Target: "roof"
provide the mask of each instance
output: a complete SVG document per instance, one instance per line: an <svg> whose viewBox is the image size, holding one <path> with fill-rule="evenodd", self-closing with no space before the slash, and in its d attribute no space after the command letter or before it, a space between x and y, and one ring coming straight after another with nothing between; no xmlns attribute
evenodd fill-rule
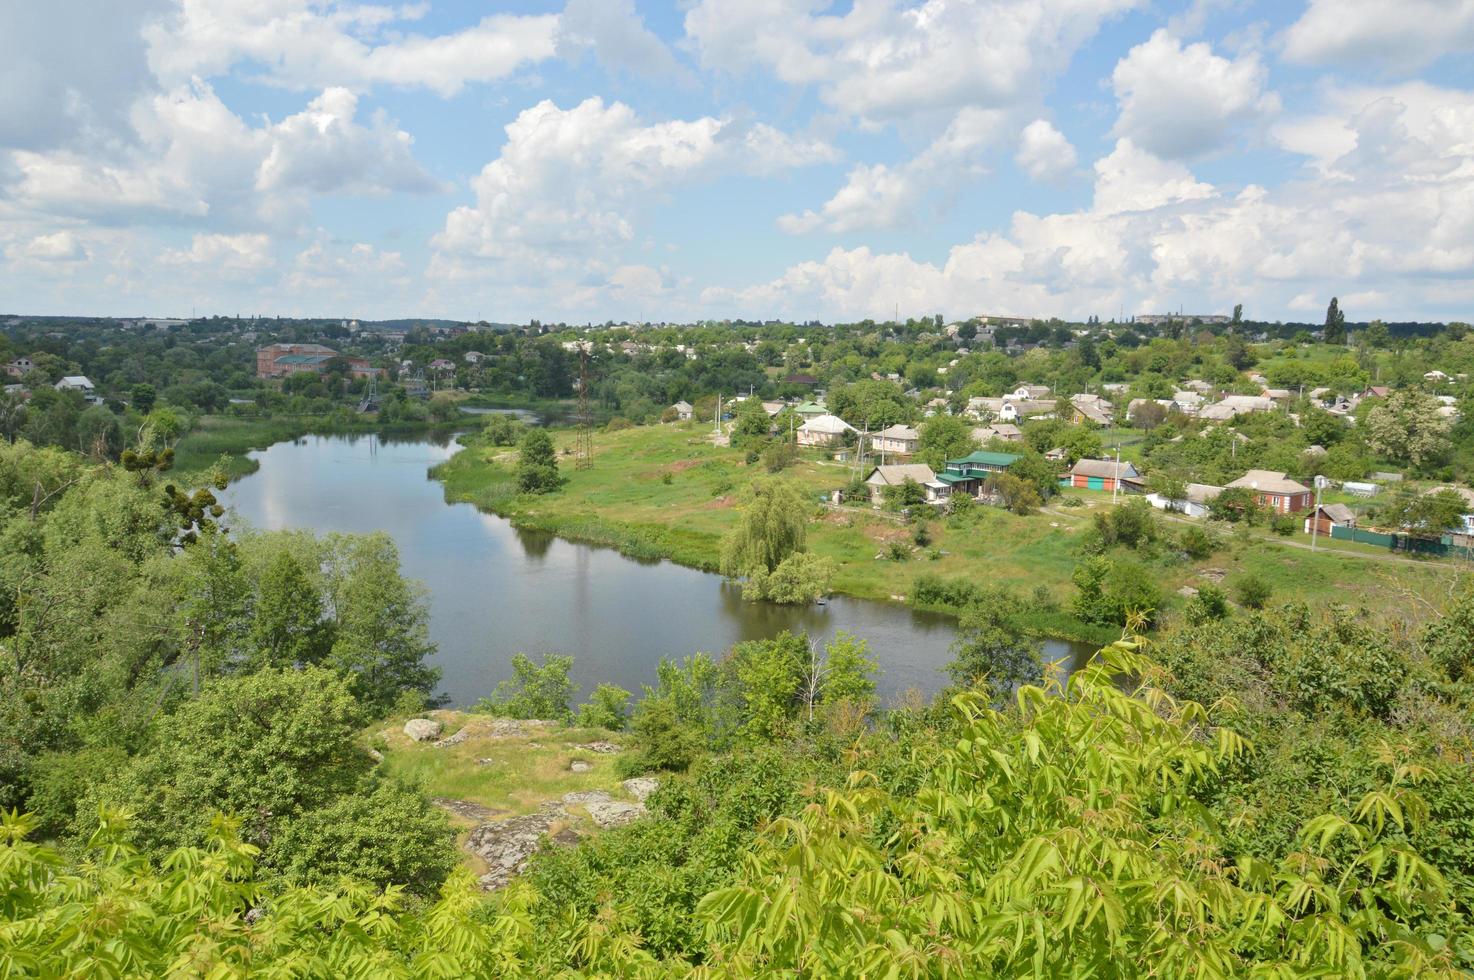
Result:
<svg viewBox="0 0 1474 980"><path fill-rule="evenodd" d="M1320 511L1334 523L1342 524L1353 523L1356 518L1355 512L1344 503L1321 504Z"/></svg>
<svg viewBox="0 0 1474 980"><path fill-rule="evenodd" d="M812 375L801 373L792 373L783 378L783 383L794 384L813 385L818 383L818 379Z"/></svg>
<svg viewBox="0 0 1474 980"><path fill-rule="evenodd" d="M929 466L922 464L900 464L898 465L887 465L875 467L867 478L866 482L893 486L902 484L908 478L919 484L934 482L937 478Z"/></svg>
<svg viewBox="0 0 1474 980"><path fill-rule="evenodd" d="M1433 494L1442 491L1452 491L1458 494L1462 497L1472 506L1474 506L1474 491L1467 488L1448 486L1438 486L1428 490L1426 494Z"/></svg>
<svg viewBox="0 0 1474 980"><path fill-rule="evenodd" d="M980 466L1007 467L1022 457L1016 454L980 450L961 458L947 461L947 465L965 465L970 464Z"/></svg>
<svg viewBox="0 0 1474 980"><path fill-rule="evenodd" d="M800 431L825 434L838 434L855 431L853 427L838 417L831 414L824 414L808 420L801 427Z"/></svg>
<svg viewBox="0 0 1474 980"><path fill-rule="evenodd" d="M691 411L693 407L691 404L683 400L679 400L672 407L680 411Z"/></svg>
<svg viewBox="0 0 1474 980"><path fill-rule="evenodd" d="M1185 487L1185 498L1189 501L1194 503L1203 504L1215 498L1222 493L1224 488L1219 486L1194 483L1188 483Z"/></svg>
<svg viewBox="0 0 1474 980"><path fill-rule="evenodd" d="M1071 474L1089 477L1118 478L1122 479L1135 477L1139 475L1133 464L1127 461L1092 459L1079 459L1071 469Z"/></svg>
<svg viewBox="0 0 1474 980"><path fill-rule="evenodd" d="M1311 492L1309 488L1289 478L1286 473L1263 470L1250 470L1243 476L1228 484L1227 488L1246 488L1265 493L1282 494L1298 494Z"/></svg>
<svg viewBox="0 0 1474 980"><path fill-rule="evenodd" d="M287 364L320 364L332 359L337 355L321 354L286 354L275 359L276 365Z"/></svg>
<svg viewBox="0 0 1474 980"><path fill-rule="evenodd" d="M77 387L94 388L93 383L85 376L66 376L56 383L56 387Z"/></svg>
<svg viewBox="0 0 1474 980"><path fill-rule="evenodd" d="M795 407L794 411L799 414L824 414L826 409L822 406L814 402L810 401L799 404Z"/></svg>
<svg viewBox="0 0 1474 980"><path fill-rule="evenodd" d="M871 435L875 437L893 439L914 440L919 438L919 433L915 429L903 424L896 424Z"/></svg>

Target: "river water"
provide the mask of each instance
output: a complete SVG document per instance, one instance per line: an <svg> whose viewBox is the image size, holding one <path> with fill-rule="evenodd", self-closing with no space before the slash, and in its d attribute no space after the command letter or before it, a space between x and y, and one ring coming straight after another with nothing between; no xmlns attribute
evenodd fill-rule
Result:
<svg viewBox="0 0 1474 980"><path fill-rule="evenodd" d="M739 591L714 575L662 561L635 561L615 551L512 528L508 521L465 504L446 504L441 485L428 476L428 469L456 452L452 440L417 437L407 440L363 435L305 437L250 454L261 466L222 494L235 520L263 530L308 529L321 533L387 531L398 545L404 574L423 583L428 590L431 636L439 649L433 662L442 669L441 691L453 706L468 706L510 674L509 659L516 652L572 654L580 700L600 681L635 691L654 680L657 661L704 651L718 657L739 641L773 636L786 629L825 639L841 629L866 640L881 669L877 684L886 703L912 687L929 696L942 686L955 632L952 619L891 604L835 597L825 606L788 607L742 601ZM1046 659L1072 659L1084 652L1061 641L1045 643Z"/></svg>

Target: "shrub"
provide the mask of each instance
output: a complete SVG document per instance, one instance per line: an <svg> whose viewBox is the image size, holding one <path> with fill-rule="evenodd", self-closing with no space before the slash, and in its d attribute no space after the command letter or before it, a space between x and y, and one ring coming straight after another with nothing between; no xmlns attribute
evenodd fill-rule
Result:
<svg viewBox="0 0 1474 980"><path fill-rule="evenodd" d="M762 456L763 464L769 473L778 473L796 461L798 457L798 450L794 445L784 442L773 442L763 451Z"/></svg>
<svg viewBox="0 0 1474 980"><path fill-rule="evenodd" d="M1254 609L1260 609L1265 605L1272 595L1272 590L1268 583L1254 574L1250 573L1238 579L1235 585L1235 594L1239 603L1247 608Z"/></svg>
<svg viewBox="0 0 1474 980"><path fill-rule="evenodd" d="M673 475L670 471L666 471L661 474L660 481L662 484L668 486L673 484Z"/></svg>
<svg viewBox="0 0 1474 980"><path fill-rule="evenodd" d="M1179 543L1181 550L1194 560L1200 560L1208 557L1218 548L1218 542L1215 537L1202 528L1194 526L1186 528L1182 531L1179 537Z"/></svg>
<svg viewBox="0 0 1474 980"><path fill-rule="evenodd" d="M911 548L903 542L899 541L894 541L888 547L885 553L888 558L893 561L903 561L908 560L911 556Z"/></svg>
<svg viewBox="0 0 1474 980"><path fill-rule="evenodd" d="M588 702L578 707L577 722L581 727L594 727L617 731L625 730L628 720L628 703L632 693L614 685L602 682L593 691Z"/></svg>
<svg viewBox="0 0 1474 980"><path fill-rule="evenodd" d="M543 719L566 720L571 717L572 684L568 677L574 660L571 656L547 654L540 665L523 653L516 653L512 659L513 677L498 683L491 697L480 699L474 711L515 719Z"/></svg>
<svg viewBox="0 0 1474 980"><path fill-rule="evenodd" d="M605 427L605 433L612 433L632 428L635 424L628 419L620 416L615 416L609 420Z"/></svg>
<svg viewBox="0 0 1474 980"><path fill-rule="evenodd" d="M1193 625L1199 625L1225 618L1229 611L1226 591L1211 585L1203 585L1188 603L1185 615L1188 622Z"/></svg>
<svg viewBox="0 0 1474 980"><path fill-rule="evenodd" d="M913 532L912 539L914 543L917 547L924 548L931 544L932 539L929 527L925 520L919 520L916 525Z"/></svg>

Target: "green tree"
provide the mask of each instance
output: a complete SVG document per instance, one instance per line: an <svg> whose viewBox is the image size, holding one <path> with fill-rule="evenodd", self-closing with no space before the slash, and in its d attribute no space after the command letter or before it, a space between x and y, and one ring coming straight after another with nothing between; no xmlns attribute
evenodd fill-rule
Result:
<svg viewBox="0 0 1474 980"><path fill-rule="evenodd" d="M320 591L291 551L283 550L275 555L261 575L255 602L255 615L250 630L250 639L254 649L254 661L259 664L280 667L321 663L333 646L332 623L324 619Z"/></svg>
<svg viewBox="0 0 1474 980"><path fill-rule="evenodd" d="M1013 621L1013 613L1020 606L1015 596L1004 590L984 587L961 612L957 637L952 646L953 659L946 668L954 683L962 687L986 686L995 700L1004 700L1019 684L1036 683L1042 678L1043 670L1038 644L1030 640Z"/></svg>
<svg viewBox="0 0 1474 980"><path fill-rule="evenodd" d="M1326 344L1345 345L1346 339L1345 314L1340 310L1338 299L1333 297L1328 307L1322 334L1322 339Z"/></svg>
<svg viewBox="0 0 1474 980"><path fill-rule="evenodd" d="M523 653L516 653L511 660L513 677L499 682L491 696L478 702L476 710L498 716L519 719L544 719L565 721L573 718L570 706L574 694L569 675L575 658L565 655L545 654L540 665Z"/></svg>
<svg viewBox="0 0 1474 980"><path fill-rule="evenodd" d="M1392 393L1373 407L1366 416L1366 439L1368 447L1381 456L1422 469L1441 459L1448 451L1450 422L1438 413L1440 405L1433 396L1416 390L1405 390Z"/></svg>
<svg viewBox="0 0 1474 980"><path fill-rule="evenodd" d="M153 385L146 383L140 383L133 386L130 392L130 400L132 408L142 415L148 415L152 410L157 399L157 392Z"/></svg>
<svg viewBox="0 0 1474 980"><path fill-rule="evenodd" d="M1237 600L1243 606L1250 609L1258 609L1263 608L1273 594L1272 586L1252 572L1239 578L1234 585L1234 589Z"/></svg>
<svg viewBox="0 0 1474 980"><path fill-rule="evenodd" d="M946 460L962 458L978 447L972 435L972 424L963 418L950 415L938 414L922 421L919 426L917 458L939 473L944 468Z"/></svg>
<svg viewBox="0 0 1474 980"><path fill-rule="evenodd" d="M743 598L754 601L765 600L781 604L810 604L829 594L836 566L832 560L805 552L798 552L788 556L770 573L758 568L744 581Z"/></svg>
<svg viewBox="0 0 1474 980"><path fill-rule="evenodd" d="M771 573L789 556L804 550L810 508L793 484L776 478L753 483L752 499L744 509L738 524L723 538L720 562L721 573L730 579L746 578L760 571Z"/></svg>
<svg viewBox="0 0 1474 980"><path fill-rule="evenodd" d="M1379 519L1382 524L1400 529L1415 537L1436 540L1451 530L1463 528L1465 515L1471 512L1474 508L1462 495L1452 488L1443 488L1427 492L1408 487L1400 491L1379 513Z"/></svg>
<svg viewBox="0 0 1474 980"><path fill-rule="evenodd" d="M328 592L335 626L333 644L327 663L351 676L354 695L374 710L387 713L403 690L432 694L441 672L423 662L435 649L428 636L428 611L423 588L407 582L400 574L397 547L385 533L350 537L333 535L326 540Z"/></svg>
<svg viewBox="0 0 1474 980"><path fill-rule="evenodd" d="M564 479L559 473L552 439L544 429L530 428L522 438L516 472L518 491L522 493L541 494L554 492L562 486Z"/></svg>
<svg viewBox="0 0 1474 980"><path fill-rule="evenodd" d="M617 731L623 731L628 723L628 703L632 693L614 685L602 682L593 691L588 702L578 707L577 722L580 727L597 727Z"/></svg>

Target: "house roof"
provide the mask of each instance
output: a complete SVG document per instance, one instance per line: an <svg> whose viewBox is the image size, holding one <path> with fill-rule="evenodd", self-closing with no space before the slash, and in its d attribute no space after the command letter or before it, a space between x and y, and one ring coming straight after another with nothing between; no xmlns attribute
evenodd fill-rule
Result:
<svg viewBox="0 0 1474 980"><path fill-rule="evenodd" d="M794 408L795 412L801 415L811 414L816 415L820 415L825 413L825 408L814 402L810 401L801 403Z"/></svg>
<svg viewBox="0 0 1474 980"><path fill-rule="evenodd" d="M867 477L865 482L891 486L900 485L908 478L919 484L924 484L936 481L937 477L928 465L922 464L900 464L875 467Z"/></svg>
<svg viewBox="0 0 1474 980"><path fill-rule="evenodd" d="M1286 473L1263 470L1250 470L1243 476L1228 484L1227 488L1246 488L1265 493L1278 494L1297 494L1311 492L1309 488L1289 478Z"/></svg>
<svg viewBox="0 0 1474 980"><path fill-rule="evenodd" d="M1441 491L1450 490L1458 494L1462 497L1474 508L1474 491L1467 488L1448 486L1438 486L1428 490L1426 494L1433 494Z"/></svg>
<svg viewBox="0 0 1474 980"><path fill-rule="evenodd" d="M947 461L947 466L971 464L981 466L1006 467L1011 465L1021 457L1016 454L980 450L961 458Z"/></svg>
<svg viewBox="0 0 1474 980"><path fill-rule="evenodd" d="M808 420L801 427L800 431L825 434L839 434L855 431L853 427L838 417L831 414L823 414Z"/></svg>
<svg viewBox="0 0 1474 980"><path fill-rule="evenodd" d="M1356 518L1355 512L1345 504L1335 503L1331 504L1322 504L1320 508L1321 512L1334 523L1341 524L1353 523Z"/></svg>
<svg viewBox="0 0 1474 980"><path fill-rule="evenodd" d="M1069 471L1074 475L1081 475L1089 477L1116 478L1122 479L1133 478L1139 475L1133 464L1127 461L1092 459L1079 459Z"/></svg>
<svg viewBox="0 0 1474 980"><path fill-rule="evenodd" d="M995 436L1002 438L1021 436L1021 429L1012 423L998 422L974 429L973 434L975 438L983 439Z"/></svg>
<svg viewBox="0 0 1474 980"><path fill-rule="evenodd" d="M689 403L683 400L679 400L672 407L679 411L683 411L688 412L692 410L693 406Z"/></svg>
<svg viewBox="0 0 1474 980"><path fill-rule="evenodd" d="M1185 489L1185 496L1188 501L1200 504L1204 504L1221 494L1224 488L1219 486L1193 483L1187 483Z"/></svg>
<svg viewBox="0 0 1474 980"><path fill-rule="evenodd" d="M58 382L55 387L81 387L90 388L94 387L91 381L85 376L65 376Z"/></svg>
<svg viewBox="0 0 1474 980"><path fill-rule="evenodd" d="M904 440L914 440L919 438L919 433L915 429L903 424L896 424L871 435L882 438Z"/></svg>
<svg viewBox="0 0 1474 980"><path fill-rule="evenodd" d="M809 385L814 385L818 383L818 379L812 375L801 373L793 373L783 378L783 383Z"/></svg>

